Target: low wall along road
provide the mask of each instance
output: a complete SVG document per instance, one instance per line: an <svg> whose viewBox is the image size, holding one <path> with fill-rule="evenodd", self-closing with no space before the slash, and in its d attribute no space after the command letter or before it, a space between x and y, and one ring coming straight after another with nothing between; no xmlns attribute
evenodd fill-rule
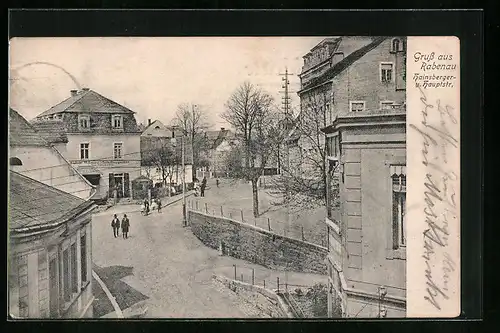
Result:
<svg viewBox="0 0 500 333"><path fill-rule="evenodd" d="M318 245L282 236L261 228L226 218L213 216L199 212L189 211L188 216L190 226L193 234L209 247L220 250L223 254L253 262L272 269L321 274L327 274L326 261L327 249Z"/></svg>

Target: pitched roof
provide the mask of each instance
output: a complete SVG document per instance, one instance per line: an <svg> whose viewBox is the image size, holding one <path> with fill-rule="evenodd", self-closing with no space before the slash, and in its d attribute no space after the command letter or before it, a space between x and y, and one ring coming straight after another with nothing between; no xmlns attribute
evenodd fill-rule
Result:
<svg viewBox="0 0 500 333"><path fill-rule="evenodd" d="M32 122L31 124L36 130L40 136L44 138L47 142L52 143L68 143L68 139L66 133L67 129L63 121L55 120L50 121L42 121L44 122L38 121Z"/></svg>
<svg viewBox="0 0 500 333"><path fill-rule="evenodd" d="M96 112L103 113L127 113L134 114L135 112L105 97L94 91L89 89L80 91L75 95L70 97L37 116L38 117L42 117L63 112L86 113Z"/></svg>
<svg viewBox="0 0 500 333"><path fill-rule="evenodd" d="M48 146L48 142L43 138L39 134L31 124L16 111L10 108L9 119L9 133L10 145Z"/></svg>
<svg viewBox="0 0 500 333"><path fill-rule="evenodd" d="M360 48L353 52L330 68L322 75L309 81L298 93L316 86L326 82L326 81L330 80L361 58L369 52L374 49L382 43L388 37L375 37L372 42L365 46Z"/></svg>
<svg viewBox="0 0 500 333"><path fill-rule="evenodd" d="M57 222L64 222L65 219L73 216L90 206L90 203L73 195L37 181L33 179L10 170L10 189L9 212L9 226L12 230L24 227L41 226Z"/></svg>
<svg viewBox="0 0 500 333"><path fill-rule="evenodd" d="M148 153L153 152L157 149L162 147L173 150L175 149L177 156L182 156L182 145L179 138L176 138L176 142L175 145L172 141L172 138L163 137L159 137L143 136L141 139L141 153L142 165L147 165L149 161L148 160ZM190 139L186 138L184 142L185 143L184 147L185 163L188 164L192 164L192 147Z"/></svg>
<svg viewBox="0 0 500 333"><path fill-rule="evenodd" d="M217 137L214 141L212 148L217 148L223 141L231 136L232 132L229 130L225 129L223 130L221 129Z"/></svg>
<svg viewBox="0 0 500 333"><path fill-rule="evenodd" d="M160 121L159 120L155 120L143 130L141 136L146 136L167 137L171 137L172 135L172 129L165 125ZM180 132L176 132L177 135Z"/></svg>

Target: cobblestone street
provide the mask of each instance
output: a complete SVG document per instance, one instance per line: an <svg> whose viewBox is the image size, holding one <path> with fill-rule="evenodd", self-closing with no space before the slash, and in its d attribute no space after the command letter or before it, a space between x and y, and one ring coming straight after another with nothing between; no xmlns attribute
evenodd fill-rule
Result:
<svg viewBox="0 0 500 333"><path fill-rule="evenodd" d="M99 268L98 273L107 270L106 276L102 278L121 307L132 305L126 299L129 294L140 300L144 299L148 309L146 317L155 318L181 317L186 318L219 317L247 318L263 316L257 308L245 301L228 289L218 287L212 280L212 275L216 274L234 277L234 263L238 268L238 279L242 273L245 279L249 279L253 267L255 271L256 280L276 281L276 276L283 276L283 272L277 272L237 259L219 256L218 252L205 246L191 233L190 228L182 228L181 201L163 209L161 213L154 212L146 217L137 212L128 213L131 224L129 239L114 238L110 224L114 212L113 208L105 212L93 215L93 258L95 266ZM316 282L323 282L327 277L311 274L289 273L288 278L290 283L311 285ZM130 290L119 286L122 284L129 286ZM113 267L121 272L113 274ZM125 293L128 295L115 295L118 293ZM124 216L119 213L119 219Z"/></svg>

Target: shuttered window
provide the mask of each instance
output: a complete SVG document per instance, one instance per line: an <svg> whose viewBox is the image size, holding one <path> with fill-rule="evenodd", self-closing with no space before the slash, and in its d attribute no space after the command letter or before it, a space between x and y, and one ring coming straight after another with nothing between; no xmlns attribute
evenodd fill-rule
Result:
<svg viewBox="0 0 500 333"><path fill-rule="evenodd" d="M406 246L406 170L406 165L395 165L391 166L392 198L393 211L392 218L393 240L393 248L396 249Z"/></svg>

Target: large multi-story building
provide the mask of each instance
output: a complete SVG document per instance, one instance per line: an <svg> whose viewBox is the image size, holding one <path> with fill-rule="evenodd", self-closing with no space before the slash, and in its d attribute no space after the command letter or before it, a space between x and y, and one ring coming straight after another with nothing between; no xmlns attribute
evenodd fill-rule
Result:
<svg viewBox="0 0 500 333"><path fill-rule="evenodd" d="M115 196L119 198L131 196L131 180L139 177L141 164L140 141L140 133L133 111L89 89L85 88L80 91L72 90L70 97L39 115L31 122L38 132L45 135L57 133L64 133L67 138L66 149L60 152L92 184L96 186L97 192L92 199L104 199Z"/></svg>
<svg viewBox="0 0 500 333"><path fill-rule="evenodd" d="M72 318L93 317L92 271L92 250L91 212L96 206L90 201L86 201L68 193L11 170L10 175L9 220L8 285L9 314L14 318Z"/></svg>
<svg viewBox="0 0 500 333"><path fill-rule="evenodd" d="M399 37L342 37L340 41L352 41L347 45L357 45L344 57L339 46L339 61L303 86L302 93L322 87L327 87L329 105L321 112L326 124L322 131L326 137L327 197L327 218L329 245L328 266L329 284L329 315L349 317L405 317L406 299L405 206L406 180L406 90L406 39ZM340 211L334 203L340 201Z"/></svg>

